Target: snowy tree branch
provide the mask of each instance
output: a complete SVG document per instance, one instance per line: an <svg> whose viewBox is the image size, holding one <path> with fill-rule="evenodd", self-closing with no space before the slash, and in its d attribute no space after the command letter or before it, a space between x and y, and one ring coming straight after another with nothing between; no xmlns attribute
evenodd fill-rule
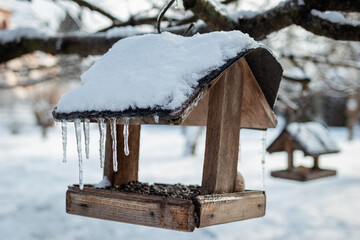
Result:
<svg viewBox="0 0 360 240"><path fill-rule="evenodd" d="M25 54L33 52L37 50L52 54L78 54L84 56L93 55L97 55L105 53L115 42L125 37L120 36L112 38L107 38L104 33L99 35L79 36L71 36L51 37L47 38L43 37L23 37L20 39L16 39L10 42L0 44L0 63L19 57Z"/></svg>
<svg viewBox="0 0 360 240"><path fill-rule="evenodd" d="M302 27L308 31L313 33L317 35L325 36L337 40L360 41L360 25L355 25L344 23L338 23L332 22L328 20L323 19L310 13L305 16L307 21L303 21L303 19L299 18L294 19L294 23Z"/></svg>
<svg viewBox="0 0 360 240"><path fill-rule="evenodd" d="M192 11L194 15L184 19L174 22L176 27L168 29L171 32L182 35L187 28L188 23L201 19L205 21L206 25L196 26L196 30L202 33L217 30L234 30L236 29L249 34L257 40L263 39L270 34L291 25L296 24L317 35L324 36L338 40L345 40L360 41L360 24L357 25L346 22L333 22L316 14L313 14L314 9L322 11L329 10L334 10L350 12L360 12L360 0L352 1L347 0L343 1L305 0L293 0L282 2L277 6L267 11L252 16L244 14L235 20L230 18L222 8L223 6L212 0L183 0L184 8ZM119 36L108 38L105 33L91 35L79 35L55 37L34 37L24 36L19 38L15 38L11 41L2 41L0 36L0 62L4 62L31 52L38 50L53 54L68 54L93 55L103 54L118 40L128 36ZM116 22L116 18L109 13L107 17L114 21L112 27L117 26L121 26L151 24L155 24L157 18L153 17L140 18L132 17L126 22ZM106 12L98 8L83 0L72 0L80 5L99 12Z"/></svg>
<svg viewBox="0 0 360 240"><path fill-rule="evenodd" d="M84 0L71 0L74 2L78 4L79 6L88 8L89 9L93 11L95 11L110 19L111 21L116 22L121 22L120 20L112 15L106 11Z"/></svg>
<svg viewBox="0 0 360 240"><path fill-rule="evenodd" d="M322 11L332 11L353 12L360 12L360 0L304 0L305 5L312 9L316 9Z"/></svg>
<svg viewBox="0 0 360 240"><path fill-rule="evenodd" d="M192 11L197 16L202 19L214 30L232 30L236 29L247 33L258 40L264 39L268 35L281 29L294 24L298 25L311 32L317 35L324 36L338 40L345 40L360 41L360 25L354 25L346 23L335 23L325 19L312 15L310 10L315 9L323 11L328 10L334 10L352 12L360 12L360 4L350 4L354 1L334 1L312 0L304 1L293 0L280 3L277 7L250 17L246 16L242 16L235 22L227 16L215 2L210 0L184 0L184 7Z"/></svg>
<svg viewBox="0 0 360 240"><path fill-rule="evenodd" d="M337 67L343 67L352 68L360 70L360 63L354 61L342 59L331 59L327 57L323 56L303 56L299 55L283 54L282 57L285 57L293 61L299 60L308 61L319 64L324 64Z"/></svg>
<svg viewBox="0 0 360 240"><path fill-rule="evenodd" d="M234 30L236 26L235 27L235 22L233 22L219 6L216 2L209 0L183 0L183 4L186 10L190 10L200 19L204 20L212 30Z"/></svg>
<svg viewBox="0 0 360 240"><path fill-rule="evenodd" d="M55 80L57 76L56 74L47 74L47 75L42 77L39 79L31 79L24 81L17 82L16 84L12 84L0 83L0 89L11 89L17 87L25 87L33 85L40 83L46 82L48 81Z"/></svg>
<svg viewBox="0 0 360 240"><path fill-rule="evenodd" d="M128 37L128 35L120 35L108 36L107 33L98 33L90 35L67 35L52 37L47 37L46 35L33 33L28 37L25 33L22 37L20 30L19 32L19 36L13 39L4 41L2 43L0 34L0 63L19 57L25 54L31 53L37 50L56 55L57 54L77 54L83 56L104 54L114 43L121 39ZM177 34L182 34L188 29L188 25L173 27L165 30ZM209 32L209 29L205 26L200 24L192 31L202 33ZM144 34L139 32L139 35Z"/></svg>

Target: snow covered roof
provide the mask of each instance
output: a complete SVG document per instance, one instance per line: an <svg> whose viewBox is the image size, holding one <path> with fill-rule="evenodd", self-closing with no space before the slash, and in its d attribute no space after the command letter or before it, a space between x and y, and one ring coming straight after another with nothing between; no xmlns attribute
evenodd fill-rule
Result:
<svg viewBox="0 0 360 240"><path fill-rule="evenodd" d="M129 37L119 41L100 59L86 72L81 76L82 82L80 86L62 96L53 113L55 118L70 120L77 118L116 118L155 115L159 116L168 115L175 117L177 113L181 113L189 104L193 100L200 97L202 89L240 58L245 57L270 106L273 106L277 94L282 72L282 68L268 49L255 41L246 34L236 31L230 32L216 32L205 34L198 34L192 37L185 37L169 33L155 34L148 34L140 36Z"/></svg>
<svg viewBox="0 0 360 240"><path fill-rule="evenodd" d="M284 147L284 143L285 139L291 139L294 149L304 151L305 155L316 156L324 154L332 153L336 153L340 151L340 149L332 137L329 132L322 124L315 122L298 123L294 122L289 124L267 149L270 153L274 152L285 151Z"/></svg>

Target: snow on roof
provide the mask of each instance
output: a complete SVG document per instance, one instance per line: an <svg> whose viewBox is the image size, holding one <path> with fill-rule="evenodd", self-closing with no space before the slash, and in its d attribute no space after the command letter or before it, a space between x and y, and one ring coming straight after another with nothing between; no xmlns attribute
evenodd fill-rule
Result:
<svg viewBox="0 0 360 240"><path fill-rule="evenodd" d="M327 153L338 152L340 151L339 147L331 136L328 130L321 124L316 122L296 123L295 122L290 124L286 127L286 131L295 138L295 139L303 148L304 152L308 155L314 156L323 154Z"/></svg>
<svg viewBox="0 0 360 240"><path fill-rule="evenodd" d="M192 37L185 37L165 32L161 34L149 34L131 37L121 40L114 44L112 48L87 71L81 76L82 82L79 87L63 95L56 107L55 112L60 113L65 113L91 111L111 111L116 112L131 109L155 109L172 110L182 106L192 93L203 77L222 66L230 59L247 50L262 47L246 34L236 31L230 32L214 32L206 34L198 34Z"/></svg>

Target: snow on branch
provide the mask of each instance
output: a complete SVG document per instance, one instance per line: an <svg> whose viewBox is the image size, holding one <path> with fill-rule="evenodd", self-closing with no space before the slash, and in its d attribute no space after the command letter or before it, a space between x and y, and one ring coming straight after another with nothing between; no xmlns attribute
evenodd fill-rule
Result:
<svg viewBox="0 0 360 240"><path fill-rule="evenodd" d="M337 67L341 67L352 68L360 70L360 63L355 61L343 59L335 59L324 56L318 56L320 55L314 56L297 55L289 54L282 54L282 57L285 57L290 59L291 60L299 60L308 61L319 64L324 64Z"/></svg>
<svg viewBox="0 0 360 240"><path fill-rule="evenodd" d="M329 21L333 23L347 24L351 25L356 26L360 25L360 22L358 21L351 21L345 18L341 13L333 11L329 11L323 12L316 10L312 9L314 10L311 10L311 14L315 16L320 17L321 19Z"/></svg>
<svg viewBox="0 0 360 240"><path fill-rule="evenodd" d="M349 23L345 21L340 23L341 22L335 22L330 19L326 19L313 14L308 14L307 17L308 21L304 21L301 19L295 19L295 23L300 26L309 31L317 35L325 36L337 40L360 41L360 24L356 25L356 24Z"/></svg>
<svg viewBox="0 0 360 240"><path fill-rule="evenodd" d="M106 11L84 0L71 0L74 2L78 4L79 6L88 8L89 9L93 11L95 11L110 19L111 21L120 23L121 21L117 18L112 15Z"/></svg>
<svg viewBox="0 0 360 240"><path fill-rule="evenodd" d="M14 84L0 83L0 89L11 89L17 87L25 87L38 84L39 83L55 80L57 79L57 75L55 74L48 74L38 79L29 79L25 81L20 81Z"/></svg>
<svg viewBox="0 0 360 240"><path fill-rule="evenodd" d="M293 0L281 2L279 5L267 11L256 14L244 14L236 21L232 20L221 8L219 4L211 0L184 0L184 7L192 11L197 16L202 19L214 30L239 30L248 34L257 40L263 39L268 35L281 29L294 24L298 25L311 32L317 35L324 36L338 40L343 40L360 41L360 25L352 24L348 22L333 22L318 16L312 14L311 10L315 9L322 11L330 10L352 12L360 12L360 4L350 4L351 1L337 1Z"/></svg>
<svg viewBox="0 0 360 240"><path fill-rule="evenodd" d="M183 0L183 4L186 10L191 10L198 18L203 20L213 30L234 30L236 27L236 23L230 19L226 12L222 9L222 5L212 0Z"/></svg>
<svg viewBox="0 0 360 240"><path fill-rule="evenodd" d="M95 55L100 55L106 53L113 44L119 40L131 36L142 35L149 32L138 26L133 27L128 26L126 27L120 27L111 29L105 32L97 33L89 35L75 34L74 33L55 36L50 36L40 33L33 29L21 29L1 31L0 34L0 63L10 60L35 51L37 50L56 55L57 54L78 54L82 56ZM183 34L188 27L187 25L166 29L166 31L176 34ZM204 33L209 31L205 25L198 23L194 31Z"/></svg>
<svg viewBox="0 0 360 240"><path fill-rule="evenodd" d="M236 19L230 17L225 8L226 6L213 0L183 0L183 4L186 10L191 10L194 14L176 22L174 26L176 26L166 30L178 34L183 34L188 27L187 23L201 19L206 23L196 24L196 30L201 33L217 30L239 30L250 35L257 40L263 39L270 34L291 25L296 24L317 35L325 36L333 39L340 40L360 41L360 24L350 22L345 19L339 20L340 14L335 19L333 13L331 18L326 11L360 12L360 0L351 1L299 0L282 1L278 6L264 12L230 14L233 16L238 15ZM126 34L122 35L120 29L116 34L112 34L111 37L107 36L106 32L89 35L68 35L52 37L41 34L28 30L16 30L17 32L2 31L0 35L0 63L37 50L53 54L65 54L96 55L105 53L116 41L129 36ZM113 26L142 26L155 23L155 18L151 17L144 18L138 17L133 17L124 22L118 21L113 15L108 15L107 17L113 20ZM105 10L100 9L86 1L82 0L72 0L80 5L101 13L106 16ZM132 35L139 35L144 33L133 31ZM221 3L228 3L234 1L224 1Z"/></svg>
<svg viewBox="0 0 360 240"><path fill-rule="evenodd" d="M103 54L117 41L128 36L113 35L115 36L109 38L104 34L89 35L85 36L67 35L53 37L42 35L14 35L11 42L8 35L12 35L13 31L8 31L8 34L0 34L0 63L19 57L26 54L31 53L37 50L52 54L78 54L83 56Z"/></svg>

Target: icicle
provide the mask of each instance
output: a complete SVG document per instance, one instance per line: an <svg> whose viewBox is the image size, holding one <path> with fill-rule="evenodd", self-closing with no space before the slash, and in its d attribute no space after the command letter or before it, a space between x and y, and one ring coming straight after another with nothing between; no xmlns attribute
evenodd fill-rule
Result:
<svg viewBox="0 0 360 240"><path fill-rule="evenodd" d="M116 122L116 118L112 118L114 119L111 119L111 123L110 127L112 140L113 158L113 169L116 173L118 169L117 158L117 141Z"/></svg>
<svg viewBox="0 0 360 240"><path fill-rule="evenodd" d="M266 141L267 131L265 130L262 135L261 142L261 163L262 169L261 176L261 180L263 188L265 188L265 178L264 180L265 174L265 169L266 147Z"/></svg>
<svg viewBox="0 0 360 240"><path fill-rule="evenodd" d="M154 121L155 123L159 123L159 116L158 115L154 115Z"/></svg>
<svg viewBox="0 0 360 240"><path fill-rule="evenodd" d="M67 151L67 122L64 120L61 121L62 137L63 154L63 163L66 163L67 161L66 153Z"/></svg>
<svg viewBox="0 0 360 240"><path fill-rule="evenodd" d="M105 126L104 119L100 118L101 119L98 119L99 130L100 136L99 150L100 156L100 167L102 168L104 167L105 155Z"/></svg>
<svg viewBox="0 0 360 240"><path fill-rule="evenodd" d="M83 177L82 160L82 155L81 138L81 123L80 119L75 119L74 121L75 129L77 144L78 157L79 167L79 183L80 189L83 189Z"/></svg>
<svg viewBox="0 0 360 240"><path fill-rule="evenodd" d="M84 130L85 142L85 147L86 159L89 159L89 143L90 139L89 130L89 126L90 120L88 119L84 119L83 126Z"/></svg>
<svg viewBox="0 0 360 240"><path fill-rule="evenodd" d="M63 41L63 38L59 38L55 43L55 49L57 50L61 50Z"/></svg>
<svg viewBox="0 0 360 240"><path fill-rule="evenodd" d="M129 118L124 118L124 126L123 130L124 142L124 152L127 157L129 154L128 137L129 139Z"/></svg>

